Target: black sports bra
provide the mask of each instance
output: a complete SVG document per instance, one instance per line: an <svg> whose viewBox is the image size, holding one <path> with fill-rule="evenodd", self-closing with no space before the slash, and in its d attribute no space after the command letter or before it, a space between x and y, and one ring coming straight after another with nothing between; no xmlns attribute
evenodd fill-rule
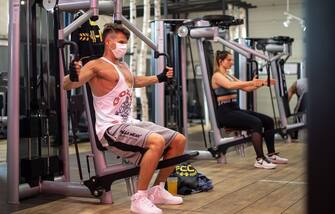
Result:
<svg viewBox="0 0 335 214"><path fill-rule="evenodd" d="M214 91L217 97L218 96L234 95L237 95L237 90L235 89L227 89L223 87L219 87L219 88L214 89ZM232 82L235 81L237 81L230 75L228 74L224 76L228 79L228 80Z"/></svg>

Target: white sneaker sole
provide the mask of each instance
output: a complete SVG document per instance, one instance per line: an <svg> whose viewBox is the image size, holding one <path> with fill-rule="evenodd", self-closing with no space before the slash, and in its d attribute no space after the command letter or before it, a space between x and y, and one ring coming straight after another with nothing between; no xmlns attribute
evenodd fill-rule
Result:
<svg viewBox="0 0 335 214"><path fill-rule="evenodd" d="M162 210L161 212L138 212L134 211L131 209L130 208L131 213L136 214L163 214Z"/></svg>
<svg viewBox="0 0 335 214"><path fill-rule="evenodd" d="M266 166L262 165L254 164L254 167L264 169L275 169L276 168L276 164L275 166Z"/></svg>
<svg viewBox="0 0 335 214"><path fill-rule="evenodd" d="M153 201L151 202L154 203L156 205L178 205L183 204L183 200L177 202L176 201L172 201L158 202L157 203Z"/></svg>
<svg viewBox="0 0 335 214"><path fill-rule="evenodd" d="M288 164L288 161L276 160L274 160L270 159L271 162L275 164Z"/></svg>

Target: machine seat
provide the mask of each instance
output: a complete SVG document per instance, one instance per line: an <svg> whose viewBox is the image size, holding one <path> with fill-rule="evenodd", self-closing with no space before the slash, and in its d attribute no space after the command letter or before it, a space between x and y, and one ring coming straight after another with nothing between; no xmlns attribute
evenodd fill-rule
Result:
<svg viewBox="0 0 335 214"><path fill-rule="evenodd" d="M125 164L119 163L121 164L116 164L108 166L105 171L107 172L106 174L93 176L88 180L84 181L84 185L88 187L91 193L96 197L100 197L104 191L106 192L110 191L111 186L114 181L120 179L127 178L138 175L140 167L135 165L129 164ZM159 169L175 165L188 160L198 155L198 152L187 153L176 157L165 160L160 161L157 167ZM91 119L93 127L95 127L95 120L96 122L92 93L89 85L87 82L86 87L88 106L86 110L89 114L88 115ZM96 142L91 142L92 146L96 146L99 152L103 152L107 150L107 148L103 147L99 140L97 136L94 128L92 128L89 135L94 135L93 141Z"/></svg>

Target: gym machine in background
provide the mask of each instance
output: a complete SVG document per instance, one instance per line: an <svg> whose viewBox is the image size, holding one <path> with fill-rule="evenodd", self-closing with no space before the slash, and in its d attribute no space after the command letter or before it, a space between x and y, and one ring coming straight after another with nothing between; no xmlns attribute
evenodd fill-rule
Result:
<svg viewBox="0 0 335 214"><path fill-rule="evenodd" d="M234 41L229 40L229 27L233 25L239 25L243 21L230 16L215 15L191 20L157 20L152 23L153 35L153 40L160 44L161 51L167 51L171 54L175 67L175 75L177 84L173 88L171 94L169 86L156 86L155 93L154 102L160 104L155 107L155 120L157 123L175 128L187 136L187 127L183 124L187 124L187 91L186 80L187 75L186 66L186 39L194 39L197 45L204 88L209 117L211 125L210 138L211 145L206 146L207 151L200 151L198 158L204 158L213 157L218 159L218 162L226 162L225 155L228 147L241 144L247 141L249 136L245 134L229 138L224 138L217 121L216 112L216 99L212 92L210 81L212 75L214 54L211 42L221 43L225 48L232 49L243 61L239 67L241 72L239 76L243 78L250 78L258 72L258 64L256 59L265 61L268 71L268 77L272 76L276 81L275 90L280 117L281 121L280 126L277 130L284 138L288 137L287 132L293 131L305 127L305 123L288 124L287 119L288 111L287 92L286 87L285 76L283 76L283 64L291 54L291 46L293 39L286 37L275 37L268 39L263 39L258 41L258 46L264 53L257 51L252 48ZM254 97L248 99L242 94L240 98L241 107L252 109ZM163 66L165 62L162 60L152 62L152 70ZM166 99L172 94L173 102ZM169 115L160 113L165 112L169 109ZM175 106L179 109L171 111ZM165 97L160 95L162 94L168 95ZM188 147L192 143L188 142ZM177 34L180 38L176 37Z"/></svg>
<svg viewBox="0 0 335 214"><path fill-rule="evenodd" d="M190 48L190 41L187 37L188 29L192 27L192 31L198 29L197 36L206 38L216 27L217 30L221 29L221 35L225 36L228 34L229 26L242 24L242 20L236 19L231 16L208 16L203 19L187 20L157 20L152 23L153 40L157 42L161 51L170 53L173 60L173 65L175 65L175 83L172 88L168 85L155 87L154 97L155 107L155 119L156 123L169 127L174 128L181 132L187 137L188 112L187 107L188 98L187 85L187 70L186 63L187 43ZM248 140L248 136L244 135L235 137L225 138L221 137L220 131L217 125L216 118L214 114L213 103L209 86L209 75L206 62L211 59L205 57L206 51L202 48L198 50L201 65L202 79L204 85L205 95L210 121L213 129L217 129L217 135L213 135L214 131L211 131L211 145L204 144L207 150L199 151L200 155L196 158L204 159L213 158L217 158L219 162L225 162L225 154L228 147L241 144ZM162 60L152 61L152 70L156 70L160 67L163 67L165 62ZM207 18L213 20L210 26ZM188 147L191 148L191 142L188 142ZM199 88L195 87L199 94L200 92ZM208 25L201 26L204 22ZM166 114L159 114L163 111ZM197 110L201 113L201 108ZM191 55L194 51L190 50ZM169 111L169 115L165 112ZM195 76L195 71L192 75ZM166 96L161 96L162 93ZM215 120L215 125L212 124ZM198 40L202 43L201 39Z"/></svg>
<svg viewBox="0 0 335 214"><path fill-rule="evenodd" d="M239 43L243 45L262 52L270 58L274 58L276 55L280 55L284 50L288 53L279 58L277 58L272 62L264 61L266 62L257 61L256 57L252 55L253 61L256 63L248 64L247 59L241 56L235 58L238 71L237 75L243 80L251 80L254 74L258 74L258 70L265 70L268 79L272 77L276 80L275 91L276 95L273 95L271 86L269 87L270 97L273 111L274 119L279 128L277 128L277 132L285 139L290 140L290 136L287 132L292 132L300 129L305 128L305 122L288 123L288 118L293 117L299 118L302 117L304 113L293 114L289 106L288 91L284 66L292 52L292 44L294 40L293 38L282 36L278 36L270 38L253 38L239 39ZM241 107L250 110L255 110L255 104L256 106L255 98L256 92L250 93L240 92L239 101ZM277 118L276 111L273 100L275 96L279 114L279 120L277 123ZM261 62L262 66L258 66L258 62ZM295 120L299 122L299 119Z"/></svg>
<svg viewBox="0 0 335 214"><path fill-rule="evenodd" d="M186 106L187 102L186 85L186 41L184 38L180 38L176 33L178 28L183 22L183 20L167 19L169 20L160 20L152 21L151 26L152 30L152 40L158 44L159 52L166 52L171 58L171 63L174 69L174 79L166 84L157 84L149 89L151 105L155 108L150 116L157 124L173 129L187 136L187 110ZM166 61L162 58L155 60L153 52L151 63L151 71L158 71L166 65Z"/></svg>
<svg viewBox="0 0 335 214"><path fill-rule="evenodd" d="M72 23L62 30L56 31L62 28L59 24L57 10L64 11L68 9L88 9L85 14L90 17L97 14L97 1L58 1L57 6L55 1L36 1L32 0L23 5L18 1L11 1L10 6L10 68L8 86L8 155L7 175L8 189L8 202L16 204L23 198L42 192L56 193L77 196L90 196L89 190L80 184L70 182L68 143L68 132L66 98L66 94L62 86L64 71L64 60L59 49L64 43L61 36L69 34L79 22ZM107 10L112 14L114 3L105 1L101 6L101 10Z"/></svg>
<svg viewBox="0 0 335 214"><path fill-rule="evenodd" d="M6 72L0 72L0 139L8 137L7 136L7 107L6 109L7 103L7 93L8 77L8 73Z"/></svg>

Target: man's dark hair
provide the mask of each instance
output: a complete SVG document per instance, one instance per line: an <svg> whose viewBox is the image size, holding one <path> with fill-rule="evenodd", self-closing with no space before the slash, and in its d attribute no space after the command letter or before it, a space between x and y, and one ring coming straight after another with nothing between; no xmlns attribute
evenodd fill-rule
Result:
<svg viewBox="0 0 335 214"><path fill-rule="evenodd" d="M108 23L104 25L103 34L102 33L103 41L105 41L106 36L110 33L115 33L120 32L124 34L126 36L127 40L129 39L130 35L129 29L128 31L122 24L110 23Z"/></svg>

